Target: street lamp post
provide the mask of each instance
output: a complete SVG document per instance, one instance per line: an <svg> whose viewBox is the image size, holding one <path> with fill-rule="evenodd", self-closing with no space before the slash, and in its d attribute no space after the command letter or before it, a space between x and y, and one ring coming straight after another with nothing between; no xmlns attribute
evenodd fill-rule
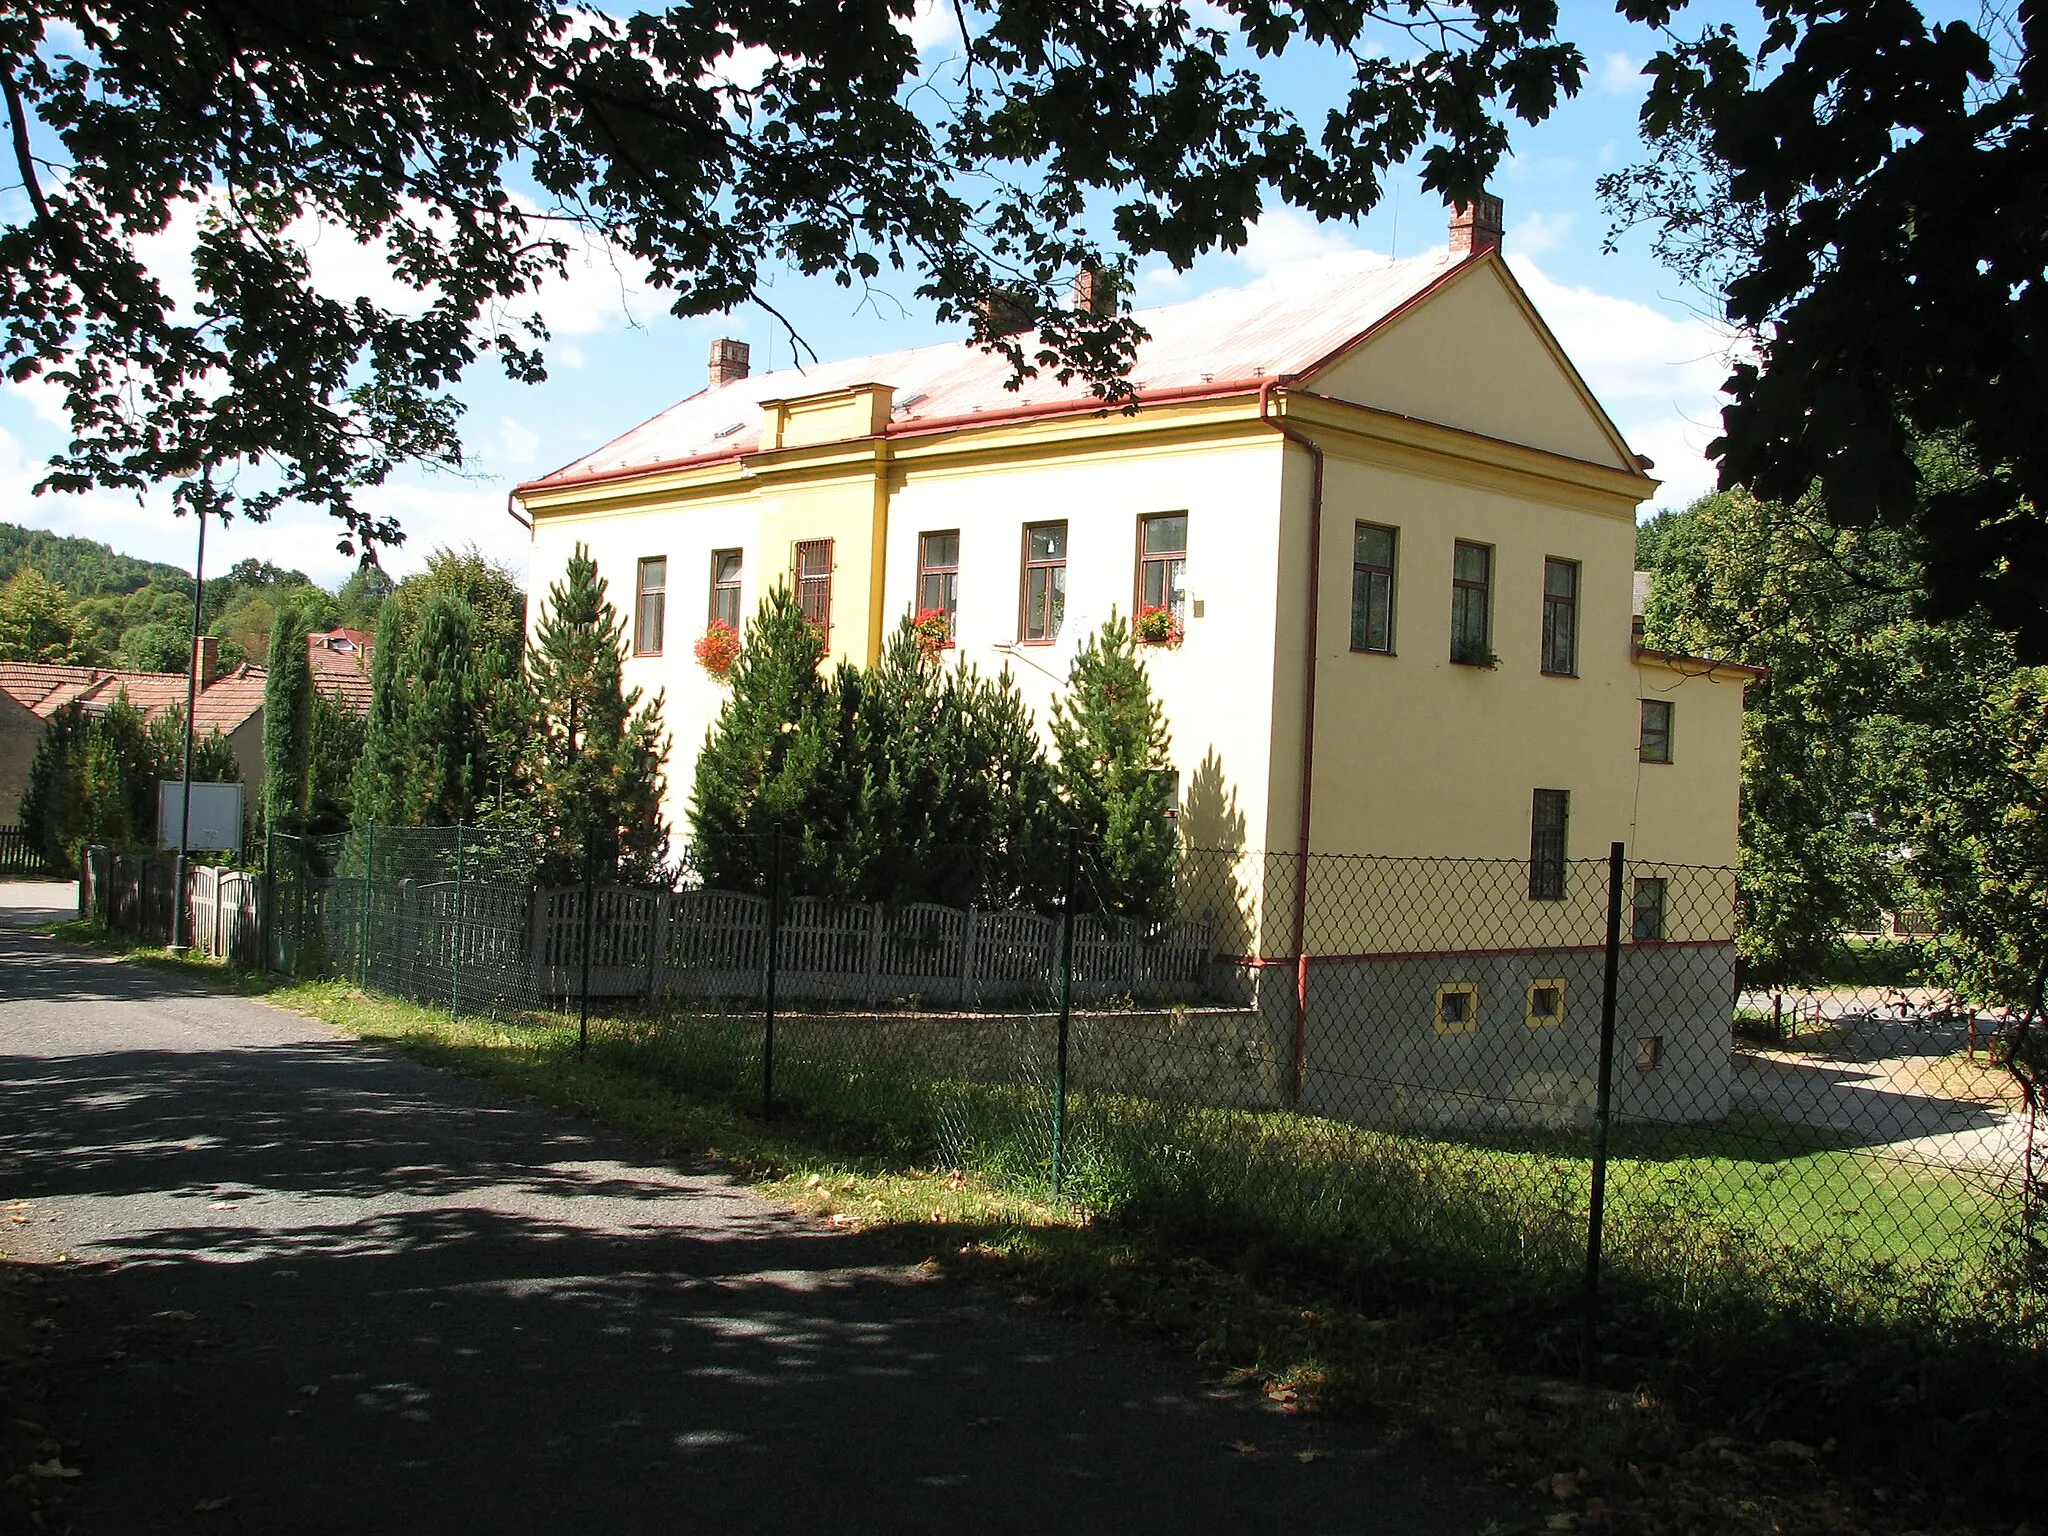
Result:
<svg viewBox="0 0 2048 1536"><path fill-rule="evenodd" d="M195 562L193 616L188 671L188 684L184 728L179 841L172 905L172 920L169 953L182 955L189 949L185 933L185 890L188 862L196 704L199 682L206 513L203 501L197 509L198 533Z"/></svg>

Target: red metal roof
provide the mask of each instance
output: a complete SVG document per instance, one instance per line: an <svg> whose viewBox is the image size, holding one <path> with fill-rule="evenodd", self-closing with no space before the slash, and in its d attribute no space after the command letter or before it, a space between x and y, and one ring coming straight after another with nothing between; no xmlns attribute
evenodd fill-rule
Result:
<svg viewBox="0 0 2048 1536"><path fill-rule="evenodd" d="M895 393L890 435L1013 417L1103 408L1079 378L1063 383L1047 371L1010 390L1008 360L963 341L766 373L701 391L612 442L519 490L534 490L642 473L659 466L726 459L759 451L762 401L808 396L870 382L892 386ZM1311 273L1215 292L1190 302L1134 312L1149 339L1139 344L1130 377L1140 399L1255 390L1273 378L1310 371L1405 307L1466 262L1441 249L1401 261L1366 252L1320 262Z"/></svg>

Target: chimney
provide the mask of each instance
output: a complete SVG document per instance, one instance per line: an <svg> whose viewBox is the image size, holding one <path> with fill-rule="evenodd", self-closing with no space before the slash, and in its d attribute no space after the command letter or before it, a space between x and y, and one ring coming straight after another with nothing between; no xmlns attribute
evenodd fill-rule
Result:
<svg viewBox="0 0 2048 1536"><path fill-rule="evenodd" d="M1449 228L1449 248L1451 256L1468 258L1501 248L1503 232L1503 204L1498 197L1482 192L1470 204L1454 203Z"/></svg>
<svg viewBox="0 0 2048 1536"><path fill-rule="evenodd" d="M1031 329L1035 322L1032 306L1026 296L1013 290L995 289L981 301L981 311L988 334L992 337L1005 336Z"/></svg>
<svg viewBox="0 0 2048 1536"><path fill-rule="evenodd" d="M1116 311L1116 284L1112 275L1100 267L1083 267L1077 274L1073 285L1073 308L1078 312L1099 317L1111 315Z"/></svg>
<svg viewBox="0 0 2048 1536"><path fill-rule="evenodd" d="M717 387L748 378L750 369L750 345L744 342L728 338L717 338L711 344L708 369L710 387Z"/></svg>
<svg viewBox="0 0 2048 1536"><path fill-rule="evenodd" d="M204 635L196 638L194 642L192 668L196 676L199 687L203 689L214 677L218 670L218 659L219 641L217 637Z"/></svg>

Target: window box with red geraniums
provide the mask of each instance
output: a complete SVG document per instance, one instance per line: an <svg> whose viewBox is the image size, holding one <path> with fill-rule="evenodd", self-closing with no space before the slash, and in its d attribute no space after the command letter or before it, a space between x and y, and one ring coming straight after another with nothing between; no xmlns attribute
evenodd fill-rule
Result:
<svg viewBox="0 0 2048 1536"><path fill-rule="evenodd" d="M920 652L928 658L935 657L953 644L951 619L943 609L929 608L920 611L912 621L912 633Z"/></svg>
<svg viewBox="0 0 2048 1536"><path fill-rule="evenodd" d="M694 652L698 663L714 677L722 678L729 672L741 649L741 637L731 625L722 620L713 620L702 637L695 643Z"/></svg>
<svg viewBox="0 0 2048 1536"><path fill-rule="evenodd" d="M1184 632L1179 618L1171 608L1157 605L1141 605L1133 625L1133 634L1139 643L1175 649L1183 642Z"/></svg>

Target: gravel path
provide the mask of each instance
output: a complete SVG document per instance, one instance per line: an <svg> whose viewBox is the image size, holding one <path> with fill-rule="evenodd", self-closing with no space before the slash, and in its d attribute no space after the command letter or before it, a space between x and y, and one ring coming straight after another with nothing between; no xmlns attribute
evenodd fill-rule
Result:
<svg viewBox="0 0 2048 1536"><path fill-rule="evenodd" d="M841 1235L775 1210L716 1170L661 1166L619 1136L503 1102L482 1087L337 1037L320 1023L0 925L0 1205L0 1244L44 1269L58 1422L84 1471L70 1510L83 1533L869 1531L1470 1533L1521 1522L1492 1490L1462 1487L1422 1453L1381 1451L1368 1433L1292 1417L1206 1383L1184 1359L931 1277L876 1237Z"/></svg>

